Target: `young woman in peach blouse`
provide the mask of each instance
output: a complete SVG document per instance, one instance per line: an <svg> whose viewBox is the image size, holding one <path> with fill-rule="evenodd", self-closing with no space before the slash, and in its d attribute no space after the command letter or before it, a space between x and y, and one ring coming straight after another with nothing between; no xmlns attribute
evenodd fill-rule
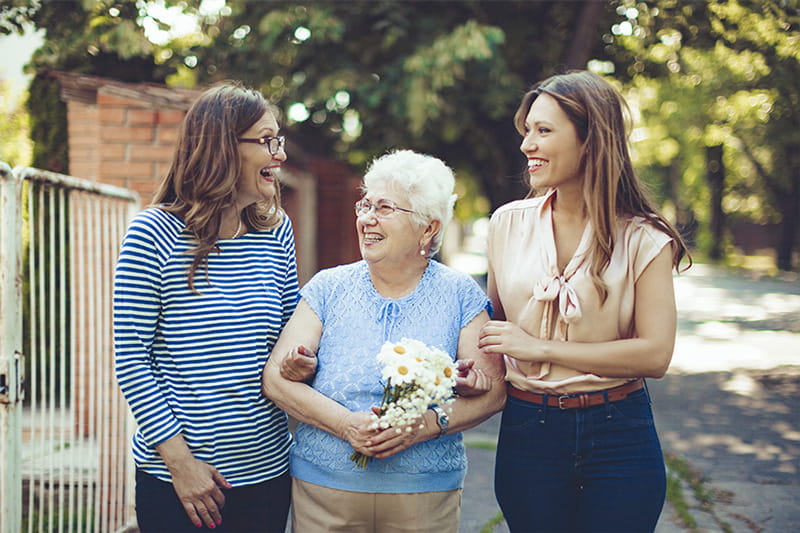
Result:
<svg viewBox="0 0 800 533"><path fill-rule="evenodd" d="M509 386L497 451L495 493L511 531L653 531L665 499L666 480L664 462L643 378L662 378L671 360L676 332L676 312L672 274L688 251L680 235L657 211L634 172L627 143L624 99L609 83L593 73L578 71L551 77L533 87L523 98L514 120L522 137L521 150L527 156L531 193L528 198L502 206L493 214L490 229L488 290L495 309L494 318L482 328L479 345L485 352L505 354Z"/></svg>

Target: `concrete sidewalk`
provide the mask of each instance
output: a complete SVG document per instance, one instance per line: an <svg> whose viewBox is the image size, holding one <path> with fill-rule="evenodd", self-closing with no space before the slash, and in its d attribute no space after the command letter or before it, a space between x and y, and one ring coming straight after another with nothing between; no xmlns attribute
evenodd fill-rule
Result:
<svg viewBox="0 0 800 533"><path fill-rule="evenodd" d="M668 375L660 380L648 380L656 423L665 453L686 462L704 501L698 501L688 480L679 481L693 525L682 522L670 502L665 507L655 533L674 533L687 531L748 533L800 531L800 307L800 282L793 280L758 280L703 265L695 265L689 272L676 277L679 324L675 354ZM493 492L494 449L500 416L496 415L480 426L467 432L469 467L463 499L460 533L509 532L505 522L495 524L499 511Z"/></svg>

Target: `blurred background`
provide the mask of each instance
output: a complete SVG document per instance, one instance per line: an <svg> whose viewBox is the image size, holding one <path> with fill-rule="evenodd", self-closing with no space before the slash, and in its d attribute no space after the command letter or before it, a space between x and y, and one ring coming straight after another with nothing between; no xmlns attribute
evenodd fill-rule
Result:
<svg viewBox="0 0 800 533"><path fill-rule="evenodd" d="M0 160L112 183L115 176L81 171L70 164L67 113L70 87L109 83L200 89L222 79L237 79L260 90L282 110L290 162L302 169L310 159L342 164L356 179L336 179L343 189L353 189L370 158L393 148L408 148L440 156L458 173L457 220L442 252L447 261L478 276L485 270L482 247L486 218L497 206L525 195L524 164L512 118L520 97L532 83L571 68L587 68L611 79L627 97L632 109L631 139L637 168L669 218L678 225L699 259L774 272L797 270L800 235L800 17L796 0L677 1L673 0L555 1L415 1L75 0L3 0L0 18L0 98ZM358 257L343 235L335 253L308 259L310 271ZM317 188L317 230L327 231L323 212L324 190ZM147 204L152 186L139 188ZM340 200L350 210L352 194Z"/></svg>
<svg viewBox="0 0 800 533"><path fill-rule="evenodd" d="M657 419L668 456L671 493L659 531L798 531L800 367L800 29L799 0L448 0L293 0L0 0L0 297L0 344L0 531L129 531L133 520L128 435L132 426L112 375L110 280L127 219L147 204L168 168L183 115L201 90L221 80L239 80L263 92L280 109L289 160L282 167L282 201L294 224L301 283L322 268L359 259L352 206L367 162L390 149L408 148L440 157L456 171L459 200L441 252L441 260L482 280L486 273L485 242L488 218L499 205L526 195L526 164L512 120L521 96L534 82L570 69L588 69L606 77L626 96L631 108L630 138L636 168L668 218L682 231L698 265L675 278L679 313L678 341L669 377L653 384ZM468 434L470 457L462 531L489 531L504 527L491 491L496 419Z"/></svg>

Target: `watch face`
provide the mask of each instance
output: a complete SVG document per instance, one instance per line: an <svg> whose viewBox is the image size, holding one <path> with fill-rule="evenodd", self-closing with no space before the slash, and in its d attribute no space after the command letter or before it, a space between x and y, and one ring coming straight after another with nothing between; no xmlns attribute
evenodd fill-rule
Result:
<svg viewBox="0 0 800 533"><path fill-rule="evenodd" d="M434 410L437 414L437 422L441 430L441 434L444 434L448 427L449 423L449 418L447 414L444 409L439 406L435 406Z"/></svg>

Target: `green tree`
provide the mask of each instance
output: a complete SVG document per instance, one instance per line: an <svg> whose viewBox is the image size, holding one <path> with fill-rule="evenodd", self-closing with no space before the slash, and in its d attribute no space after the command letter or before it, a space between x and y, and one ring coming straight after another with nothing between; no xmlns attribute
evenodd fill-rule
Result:
<svg viewBox="0 0 800 533"><path fill-rule="evenodd" d="M13 101L8 83L0 81L0 101L4 104L0 110L0 160L4 161L11 166L27 166L31 164L31 143L29 137L29 125L28 116L23 107L21 101Z"/></svg>
<svg viewBox="0 0 800 533"><path fill-rule="evenodd" d="M125 0L42 0L38 2L23 0L4 0L0 6L0 33L23 32L29 26L44 30L44 44L35 52L26 70L35 74L31 83L27 104L31 125L31 137L34 143L33 166L58 172L68 172L66 110L58 95L59 89L56 81L47 75L49 71L67 71L107 77L123 81L147 81L163 83L168 75L174 74L177 68L161 46L157 46L145 37L142 21L148 17L144 2ZM188 12L196 8L200 0L181 4ZM167 0L166 5L178 4L171 0Z"/></svg>
<svg viewBox="0 0 800 533"><path fill-rule="evenodd" d="M731 0L724 2L679 2L675 0L623 1L618 8L629 15L628 31L618 31L613 40L617 65L627 65L618 74L629 81L641 97L640 103L650 139L640 145L649 147L650 172L661 174L664 190L675 190L669 182L682 175L684 196L692 200L672 201L699 217L708 229L718 223L712 215L715 210L728 216L743 216L758 222L779 222L777 264L780 269L792 270L792 254L797 241L800 203L800 134L796 126L800 121L800 38L800 15L795 1L767 0ZM708 233L700 242L711 253L722 237ZM724 169L724 189L716 206L712 193L721 178L717 169ZM720 161L708 167L716 150L722 150Z"/></svg>
<svg viewBox="0 0 800 533"><path fill-rule="evenodd" d="M35 4L14 0L4 2L0 31L14 31L26 21L46 30L46 43L31 62L34 70L56 69L94 74L124 80L206 84L225 78L240 79L263 90L288 113L288 127L303 146L325 156L344 159L360 170L367 159L388 149L403 146L439 155L457 170L461 179L472 179L495 207L524 193L523 164L511 119L520 95L533 82L567 67L584 68L588 59L604 55L601 35L616 17L606 3L593 0L574 2L509 0L441 2L370 0L293 2L229 0L217 13L201 13L201 0L166 0L165 5L196 15L199 31L158 46L144 37L144 22L154 22L164 31L170 24L154 17L151 5L143 1L79 0ZM298 105L305 108L309 118L298 120Z"/></svg>
<svg viewBox="0 0 800 533"><path fill-rule="evenodd" d="M354 0L347 2L248 2L233 0L226 3L231 13L203 24L201 31L208 39L193 38L193 45L175 52L191 60L193 75L201 84L233 76L259 88L286 111L289 128L302 145L324 155L344 159L360 170L370 157L395 147L406 147L438 155L456 169L461 180L472 179L494 207L522 195L526 188L523 182L524 161L518 149L519 139L511 120L520 96L530 84L565 67L585 67L588 59L604 54L601 34L617 16L602 2L511 1L405 2Z"/></svg>

